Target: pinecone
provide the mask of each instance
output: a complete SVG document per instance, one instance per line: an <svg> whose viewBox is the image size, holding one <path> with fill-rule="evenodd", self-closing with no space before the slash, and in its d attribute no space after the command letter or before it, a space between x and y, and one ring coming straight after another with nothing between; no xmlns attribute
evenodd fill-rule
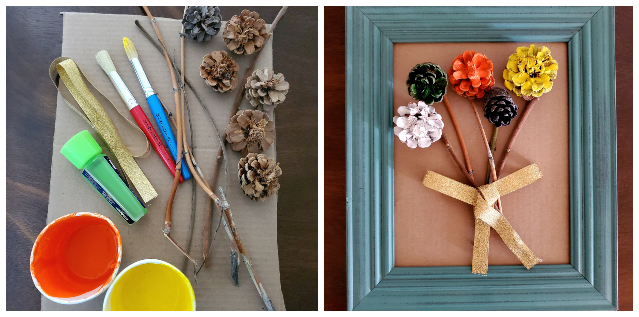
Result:
<svg viewBox="0 0 639 317"><path fill-rule="evenodd" d="M221 25L222 17L218 6L190 6L186 11L183 17L182 23L184 27L184 33L190 38L199 42L208 41L219 32Z"/></svg>
<svg viewBox="0 0 639 317"><path fill-rule="evenodd" d="M240 16L234 15L226 24L223 34L224 39L227 45L228 49L238 54L248 55L260 49L264 43L266 39L267 32L264 19L259 19L259 14L245 9L241 12Z"/></svg>
<svg viewBox="0 0 639 317"><path fill-rule="evenodd" d="M454 90L461 95L471 99L478 98L482 98L489 89L493 86L495 81L493 73L493 62L483 54L468 50L461 54L453 60L453 64L449 70L448 75Z"/></svg>
<svg viewBox="0 0 639 317"><path fill-rule="evenodd" d="M255 107L262 104L265 111L269 111L274 110L276 106L284 101L289 88L289 83L285 81L283 73L275 74L273 70L269 68L255 70L245 83L246 95L246 99Z"/></svg>
<svg viewBox="0 0 639 317"><path fill-rule="evenodd" d="M239 69L239 65L224 51L214 51L210 54L205 56L200 67L200 74L207 84L222 93L237 88L238 83L237 73Z"/></svg>
<svg viewBox="0 0 639 317"><path fill-rule="evenodd" d="M447 81L448 81L446 73L435 63L425 63L416 65L410 72L407 80L408 92L415 100L422 101L429 105L435 102L440 102L446 92Z"/></svg>
<svg viewBox="0 0 639 317"><path fill-rule="evenodd" d="M422 101L416 103L409 103L408 106L401 106L397 109L399 116L393 117L393 121L396 125L394 132L402 142L407 144L411 148L419 147L424 148L428 147L434 142L440 139L442 134L442 130L444 126L441 115L437 114L434 107L429 105Z"/></svg>
<svg viewBox="0 0 639 317"><path fill-rule="evenodd" d="M230 123L226 128L226 140L231 144L233 151L240 151L244 155L251 153L261 153L265 151L270 147L274 140L274 131L275 123L269 120L268 114L258 110L239 110L231 119Z"/></svg>
<svg viewBox="0 0 639 317"><path fill-rule="evenodd" d="M498 87L494 87L486 93L484 105L484 116L497 127L506 126L510 124L511 120L515 118L517 115L518 108L509 94L507 90Z"/></svg>
<svg viewBox="0 0 639 317"><path fill-rule="evenodd" d="M270 196L278 191L280 187L278 178L282 173L278 163L272 158L267 158L264 154L250 153L247 156L241 159L238 164L238 176L240 180L240 184L246 195L255 201L264 201Z"/></svg>

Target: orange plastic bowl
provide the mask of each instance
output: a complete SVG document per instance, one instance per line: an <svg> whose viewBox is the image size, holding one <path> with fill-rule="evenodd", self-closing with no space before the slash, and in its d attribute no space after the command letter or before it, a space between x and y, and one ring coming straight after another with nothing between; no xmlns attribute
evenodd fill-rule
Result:
<svg viewBox="0 0 639 317"><path fill-rule="evenodd" d="M122 244L119 232L115 225L107 218L99 214L91 213L75 213L56 219L44 228L35 241L30 260L30 272L36 288L45 296L55 302L62 304L75 304L87 301L99 295L107 289L117 274L120 265L122 254Z"/></svg>

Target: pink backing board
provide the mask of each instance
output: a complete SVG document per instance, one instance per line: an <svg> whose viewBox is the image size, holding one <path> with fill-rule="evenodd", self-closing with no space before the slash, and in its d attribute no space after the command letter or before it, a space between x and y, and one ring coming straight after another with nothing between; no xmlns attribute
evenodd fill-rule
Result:
<svg viewBox="0 0 639 317"><path fill-rule="evenodd" d="M547 46L560 66L551 91L542 96L531 112L513 147L501 176L504 177L532 163L537 163L543 174L543 178L530 185L502 197L504 215L531 250L546 264L566 264L570 262L569 229L569 152L567 44L563 43L534 43L539 46ZM471 266L474 232L472 206L422 186L421 182L428 169L461 182L468 183L453 161L441 140L426 148L411 149L395 136L395 266ZM398 108L414 101L407 92L406 80L409 72L417 63L434 62L448 72L454 58L469 49L484 54L494 63L495 87L505 87L502 75L509 57L519 46L528 46L532 43L424 43L422 44L394 44L394 116ZM477 183L484 184L487 167L487 153L469 101L455 92L448 83L447 95L464 137ZM495 231L491 229L489 265L522 265L507 247ZM434 108L443 116L444 130L456 154L463 161L462 151L450 117L443 103L434 103ZM495 161L500 162L506 143L518 119L517 117L509 126L500 128ZM483 116L483 99L476 99L475 104L481 116L486 135L490 139L493 127ZM519 107L519 115L523 112L527 101L511 92L514 101Z"/></svg>

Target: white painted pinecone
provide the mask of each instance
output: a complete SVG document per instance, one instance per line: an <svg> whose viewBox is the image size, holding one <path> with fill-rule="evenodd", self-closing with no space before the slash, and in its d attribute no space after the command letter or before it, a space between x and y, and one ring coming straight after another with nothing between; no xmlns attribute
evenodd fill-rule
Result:
<svg viewBox="0 0 639 317"><path fill-rule="evenodd" d="M429 105L422 101L416 103L409 103L408 106L400 106L398 109L399 116L392 117L395 124L394 133L402 142L407 144L411 148L419 147L424 148L428 147L434 142L440 139L442 134L442 130L444 126L441 115L437 114L434 107Z"/></svg>

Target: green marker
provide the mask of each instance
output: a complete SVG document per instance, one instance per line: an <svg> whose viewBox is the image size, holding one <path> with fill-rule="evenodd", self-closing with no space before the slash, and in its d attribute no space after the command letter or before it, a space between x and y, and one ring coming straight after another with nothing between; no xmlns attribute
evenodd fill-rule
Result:
<svg viewBox="0 0 639 317"><path fill-rule="evenodd" d="M78 133L66 142L60 151L73 165L82 170L82 174L87 180L102 196L122 217L128 224L132 224L139 220L147 211L144 205L128 187L120 176L117 170L105 154L104 156L100 147L88 131L85 130Z"/></svg>

